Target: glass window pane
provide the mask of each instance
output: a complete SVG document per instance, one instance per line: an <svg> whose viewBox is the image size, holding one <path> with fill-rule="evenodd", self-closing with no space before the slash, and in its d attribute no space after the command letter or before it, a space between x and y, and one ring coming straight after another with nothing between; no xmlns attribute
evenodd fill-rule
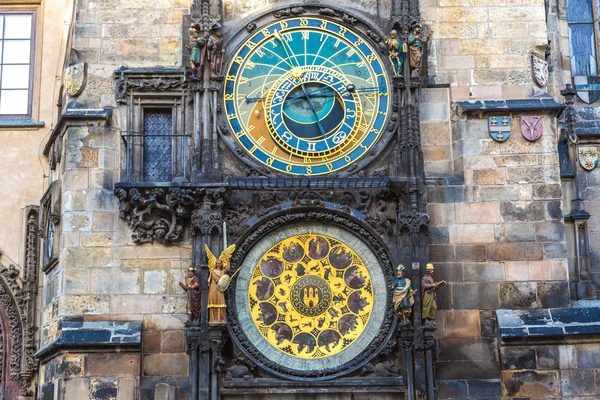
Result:
<svg viewBox="0 0 600 400"><path fill-rule="evenodd" d="M593 24L573 24L569 26L571 61L571 71L572 75L579 75L592 76L597 74L597 69L595 49L595 38Z"/></svg>
<svg viewBox="0 0 600 400"><path fill-rule="evenodd" d="M15 114L27 114L28 110L28 90L0 90L0 115Z"/></svg>
<svg viewBox="0 0 600 400"><path fill-rule="evenodd" d="M5 64L9 63L14 64L28 64L30 59L30 40L4 40L4 50L3 63Z"/></svg>
<svg viewBox="0 0 600 400"><path fill-rule="evenodd" d="M29 65L5 65L2 72L1 83L0 87L3 89L29 89L29 82L30 78L29 73Z"/></svg>
<svg viewBox="0 0 600 400"><path fill-rule="evenodd" d="M0 38L3 38L4 30L4 16L0 16Z"/></svg>
<svg viewBox="0 0 600 400"><path fill-rule="evenodd" d="M32 15L5 15L5 39L27 39L31 38L31 31Z"/></svg>

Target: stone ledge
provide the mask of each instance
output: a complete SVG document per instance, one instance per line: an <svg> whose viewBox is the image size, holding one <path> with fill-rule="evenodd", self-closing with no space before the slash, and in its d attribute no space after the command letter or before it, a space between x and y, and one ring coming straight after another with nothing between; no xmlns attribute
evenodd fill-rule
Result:
<svg viewBox="0 0 600 400"><path fill-rule="evenodd" d="M554 111L558 112L563 110L565 106L563 104L557 103L553 98L547 97L545 98L515 99L503 100L468 100L455 102L460 108L461 106L463 112L505 112L528 111Z"/></svg>
<svg viewBox="0 0 600 400"><path fill-rule="evenodd" d="M0 129L5 128L39 128L44 127L45 123L42 121L38 122L26 119L4 119L0 118Z"/></svg>
<svg viewBox="0 0 600 400"><path fill-rule="evenodd" d="M567 308L521 310L496 310L497 319L499 328L499 334L502 340L513 340L533 338L556 337L564 337L574 335L600 335L600 301L579 301L573 303L573 307Z"/></svg>
<svg viewBox="0 0 600 400"><path fill-rule="evenodd" d="M86 322L81 319L69 319L61 317L58 322L58 334L56 339L39 349L34 357L45 357L64 349L89 351L94 348L133 347L138 349L141 345L141 335L143 322L139 321L90 321Z"/></svg>

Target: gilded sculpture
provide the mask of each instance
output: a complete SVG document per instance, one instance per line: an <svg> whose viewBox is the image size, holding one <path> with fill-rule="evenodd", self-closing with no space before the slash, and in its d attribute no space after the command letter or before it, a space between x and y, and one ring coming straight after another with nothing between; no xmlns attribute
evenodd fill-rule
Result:
<svg viewBox="0 0 600 400"><path fill-rule="evenodd" d="M230 261L236 246L235 244L230 246L220 254L218 260L205 243L205 247L208 260L209 275L208 282L209 283L207 308L209 309L209 325L222 325L227 323L226 318L226 310L227 306L225 300L224 291L220 290L219 284L222 277L226 275L230 269Z"/></svg>
<svg viewBox="0 0 600 400"><path fill-rule="evenodd" d="M422 304L422 317L425 323L436 325L434 321L437 311L437 290L446 284L446 281L435 282L433 277L434 269L433 264L429 263L426 266L426 273L421 280Z"/></svg>
<svg viewBox="0 0 600 400"><path fill-rule="evenodd" d="M414 295L417 291L412 289L412 283L410 279L404 277L405 269L404 264L399 264L397 268L397 276L389 287L389 288L393 290L393 301L395 313L402 323L410 323L412 311L412 307L414 304Z"/></svg>
<svg viewBox="0 0 600 400"><path fill-rule="evenodd" d="M410 52L409 61L412 79L420 77L422 68L423 46L433 36L433 30L424 38L421 37L423 26L420 22L416 22L411 25L411 31L408 37L408 45L410 48Z"/></svg>

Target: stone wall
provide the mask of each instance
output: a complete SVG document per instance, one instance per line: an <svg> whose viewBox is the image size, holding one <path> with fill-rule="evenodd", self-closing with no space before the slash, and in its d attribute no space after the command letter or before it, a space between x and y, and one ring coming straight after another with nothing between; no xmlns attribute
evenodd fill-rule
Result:
<svg viewBox="0 0 600 400"><path fill-rule="evenodd" d="M434 31L433 43L430 47L429 74L436 75L435 82L451 83L451 99L456 100L472 99L520 98L531 96L533 89L530 54L533 50L543 56L547 42L546 24L544 2L536 0L421 0L422 17L430 29Z"/></svg>
<svg viewBox="0 0 600 400"><path fill-rule="evenodd" d="M77 100L91 107L101 107L114 104L114 90L113 71L123 65L130 67L178 67L182 65L182 36L188 29L183 27L183 14L189 14L190 0L159 0L148 2L133 0L86 0L78 2L73 40L73 48L79 51L88 65L88 83L85 92Z"/></svg>
<svg viewBox="0 0 600 400"><path fill-rule="evenodd" d="M543 116L544 134L536 143L527 142L521 135L519 114L512 113L511 137L504 143L495 142L489 135L487 114L477 115L462 114L457 105L451 106L452 88L424 89L421 97L422 139L428 185L427 194L428 212L431 216L430 259L436 267L435 280L446 280L449 284L438 291L438 357L436 373L440 383L440 396L452 398L459 392L469 392L472 398L500 396L501 388L499 379L501 368L497 342L496 321L493 311L499 308L544 308L569 306L570 298L567 271L567 248L563 218L562 194L558 161L556 123L553 115Z"/></svg>

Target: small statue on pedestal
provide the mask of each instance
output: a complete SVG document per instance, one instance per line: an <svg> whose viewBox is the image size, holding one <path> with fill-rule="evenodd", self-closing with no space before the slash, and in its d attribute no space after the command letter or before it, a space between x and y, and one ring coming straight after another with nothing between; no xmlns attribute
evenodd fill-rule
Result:
<svg viewBox="0 0 600 400"><path fill-rule="evenodd" d="M422 302L422 317L425 324L431 324L436 325L434 321L437 310L437 290L446 284L446 281L435 282L433 278L434 266L430 262L426 266L426 275L421 280Z"/></svg>
<svg viewBox="0 0 600 400"><path fill-rule="evenodd" d="M201 302L200 291L200 284L199 279L195 271L195 269L190 267L188 270L188 275L185 281L185 283L179 282L179 286L187 293L187 303L188 323L199 323L200 319L200 306Z"/></svg>
<svg viewBox="0 0 600 400"><path fill-rule="evenodd" d="M423 26L420 22L416 22L411 25L411 31L408 37L408 44L410 48L410 59L411 78L419 78L421 75L422 64L423 46L433 35L433 30L424 38L420 37L422 30Z"/></svg>
<svg viewBox="0 0 600 400"><path fill-rule="evenodd" d="M388 47L389 53L388 57L392 66L392 69L394 73L394 77L402 77L405 57L405 53L407 52L407 45L400 40L396 30L392 30L390 33L390 36L386 37L385 42Z"/></svg>
<svg viewBox="0 0 600 400"><path fill-rule="evenodd" d="M223 325L227 323L225 310L227 307L224 294L224 291L220 290L219 285L220 279L230 271L230 260L235 250L235 244L230 246L222 252L218 259L215 257L205 243L205 248L208 259L209 275L208 282L209 284L208 295L209 325Z"/></svg>
<svg viewBox="0 0 600 400"><path fill-rule="evenodd" d="M202 34L200 24L195 24L188 30L188 34L190 42L186 46L190 51L190 65L193 77L202 78L204 68L208 68L210 78L216 78L221 76L221 70L223 61L224 47L224 41L222 36L220 24L214 24L209 31Z"/></svg>
<svg viewBox="0 0 600 400"><path fill-rule="evenodd" d="M412 311L412 307L415 303L414 294L418 291L413 290L411 280L404 277L404 273L405 269L403 264L398 264L398 268L396 268L397 276L389 287L390 289L394 290L394 311L402 324L409 324Z"/></svg>

